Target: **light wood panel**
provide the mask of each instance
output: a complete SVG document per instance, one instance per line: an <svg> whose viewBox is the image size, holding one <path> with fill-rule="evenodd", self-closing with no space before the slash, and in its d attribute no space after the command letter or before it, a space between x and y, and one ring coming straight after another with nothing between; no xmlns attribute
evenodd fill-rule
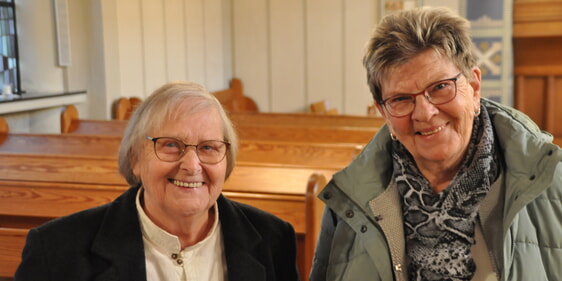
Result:
<svg viewBox="0 0 562 281"><path fill-rule="evenodd" d="M514 12L513 17L514 23L513 27L514 37L557 37L562 36L562 1L556 0L514 0Z"/></svg>
<svg viewBox="0 0 562 281"><path fill-rule="evenodd" d="M562 118L562 77L562 18L562 1L556 0L515 0L514 5L514 60L515 90L514 103L515 107L527 114L544 130L549 132L555 136L555 143L559 141L562 136L562 128L559 123Z"/></svg>

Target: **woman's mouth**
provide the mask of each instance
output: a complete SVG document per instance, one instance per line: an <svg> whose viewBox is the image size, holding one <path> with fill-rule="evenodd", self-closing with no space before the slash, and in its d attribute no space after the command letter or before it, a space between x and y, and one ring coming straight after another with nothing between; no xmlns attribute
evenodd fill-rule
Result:
<svg viewBox="0 0 562 281"><path fill-rule="evenodd" d="M185 182L174 179L170 179L170 182L174 184L175 185L182 187L191 188L195 188L200 187L204 185L204 182Z"/></svg>
<svg viewBox="0 0 562 281"><path fill-rule="evenodd" d="M434 134L444 129L445 126L441 126L435 129L430 131L418 132L416 134L424 136L426 136Z"/></svg>

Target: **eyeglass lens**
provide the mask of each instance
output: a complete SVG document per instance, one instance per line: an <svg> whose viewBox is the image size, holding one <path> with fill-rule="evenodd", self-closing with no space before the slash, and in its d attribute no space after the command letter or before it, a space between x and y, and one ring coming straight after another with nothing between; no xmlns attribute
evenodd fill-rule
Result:
<svg viewBox="0 0 562 281"><path fill-rule="evenodd" d="M454 99L457 91L456 84L457 77L439 81L431 85L423 91L417 94L403 94L392 97L384 101L384 105L392 116L401 117L410 114L415 109L415 98L419 95L426 95L429 102L435 105L439 105L444 104Z"/></svg>
<svg viewBox="0 0 562 281"><path fill-rule="evenodd" d="M196 153L199 159L202 163L213 164L220 162L226 156L227 144L221 141L211 140L201 142L196 145L189 145L185 144L181 141L174 138L163 137L161 138L156 138L152 139L154 142L154 149L157 156L161 161L171 162L178 161L186 152L189 146L195 147Z"/></svg>

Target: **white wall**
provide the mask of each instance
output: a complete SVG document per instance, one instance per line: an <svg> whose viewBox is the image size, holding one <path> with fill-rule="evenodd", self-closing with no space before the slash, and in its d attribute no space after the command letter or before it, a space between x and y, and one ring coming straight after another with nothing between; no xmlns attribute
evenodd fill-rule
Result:
<svg viewBox="0 0 562 281"><path fill-rule="evenodd" d="M227 88L232 75L231 66L230 21L230 2L225 0L92 0L93 6L92 12L93 16L92 24L96 38L92 44L96 50L93 68L100 80L91 80L92 90L100 94L96 100L97 108L102 104L105 108L105 116L110 117L111 103L121 96L135 96L143 98L165 82L176 80L188 80L203 84L211 91ZM89 114L99 118L103 116Z"/></svg>
<svg viewBox="0 0 562 281"><path fill-rule="evenodd" d="M298 112L307 111L310 103L325 99L341 113L365 115L368 104L372 99L368 89L362 63L363 48L368 39L374 24L378 19L378 1L364 0L240 0L233 2L233 49L234 75L243 81L246 94L256 100L261 111L284 112Z"/></svg>
<svg viewBox="0 0 562 281"><path fill-rule="evenodd" d="M246 94L256 100L262 112L301 112L307 110L309 103L326 99L343 114L365 114L367 105L371 100L361 62L363 48L378 17L378 1L366 0L121 0L68 0L71 53L71 66L63 67L58 65L55 22L53 0L16 0L21 64L22 87L29 92L58 92L84 90L88 91L88 102L79 106L81 118L110 119L111 103L121 96L134 96L145 97L163 83L173 80L191 80L202 84L212 91L226 88L231 77L240 78L244 84ZM19 114L17 119L24 119L26 114Z"/></svg>

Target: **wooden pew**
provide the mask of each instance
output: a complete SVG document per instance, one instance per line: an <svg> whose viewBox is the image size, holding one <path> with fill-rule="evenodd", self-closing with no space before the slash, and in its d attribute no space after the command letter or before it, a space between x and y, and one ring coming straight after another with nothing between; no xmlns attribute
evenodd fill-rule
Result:
<svg viewBox="0 0 562 281"><path fill-rule="evenodd" d="M76 107L72 105L67 105L61 114L61 133L85 134L90 135L105 135L122 136L127 124L128 120L92 120L80 119Z"/></svg>
<svg viewBox="0 0 562 281"><path fill-rule="evenodd" d="M221 103L227 112L258 112L259 110L257 104L249 97L244 95L243 86L241 80L237 78L233 78L230 83L230 87L224 90L213 92L212 93Z"/></svg>
<svg viewBox="0 0 562 281"><path fill-rule="evenodd" d="M328 100L320 100L322 101L315 102L310 104L309 107L311 113L318 114L338 114L338 112L337 108L332 108L329 104Z"/></svg>
<svg viewBox="0 0 562 281"><path fill-rule="evenodd" d="M357 127L335 126L319 126L315 127L300 125L295 126L287 125L281 125L274 123L276 125L262 125L240 124L234 123L240 139L247 140L293 141L296 142L319 143L344 143L365 144L378 132L378 127ZM70 128L74 128L68 133L77 134L104 135L122 136L124 130L126 126L125 121L76 120Z"/></svg>
<svg viewBox="0 0 562 281"><path fill-rule="evenodd" d="M342 143L367 144L376 133L379 128L355 127L330 127L326 126L318 127L302 127L282 126L274 125L270 126L248 125L238 125L236 128L239 138L245 140L251 140L290 141L312 143Z"/></svg>
<svg viewBox="0 0 562 281"><path fill-rule="evenodd" d="M138 97L120 97L113 103L112 108L112 120L129 120L132 114L136 108L142 101L142 99Z"/></svg>
<svg viewBox="0 0 562 281"><path fill-rule="evenodd" d="M243 90L243 86L241 80L236 78L233 78L230 83L230 87L226 89L218 91L212 93L221 103L227 112L258 112L258 106L251 98L244 95ZM136 107L142 102L142 99L138 97L120 97L112 103L112 120L129 120Z"/></svg>
<svg viewBox="0 0 562 281"><path fill-rule="evenodd" d="M315 143L257 140L253 141L242 139L239 144L237 163L258 163L274 165L288 165L306 167L320 167L334 169L340 169L346 166L356 156L360 153L363 145L350 143ZM91 158L113 159L116 163L121 137L111 136L60 134L8 134L0 136L0 157L4 154L34 154L83 156ZM327 179L332 175L326 175Z"/></svg>
<svg viewBox="0 0 562 281"><path fill-rule="evenodd" d="M335 115L305 114L303 113L267 113L245 112L230 112L229 117L236 126L245 126L249 125L254 126L270 126L274 125L281 126L304 127L350 127L373 128L379 128L384 125L384 121L381 117L371 116ZM102 134L121 135L126 126L126 121L110 120L98 120L80 119L77 111L74 106L68 106L61 114L61 133L68 133L95 134Z"/></svg>
<svg viewBox="0 0 562 281"><path fill-rule="evenodd" d="M0 135L9 133L9 126L7 122L4 118L0 116Z"/></svg>
<svg viewBox="0 0 562 281"><path fill-rule="evenodd" d="M25 243L25 238L27 234L28 229L10 228L0 226L0 280L11 280L11 278L14 274L16 269L20 262L21 251Z"/></svg>
<svg viewBox="0 0 562 281"><path fill-rule="evenodd" d="M384 125L384 121L381 117L371 116L342 115L318 114L294 113L251 113L247 112L243 113L239 112L233 112L228 114L235 125L262 125L267 126L274 125L298 126L315 127L321 127L325 126L332 127L372 127L379 128Z"/></svg>
<svg viewBox="0 0 562 281"><path fill-rule="evenodd" d="M109 202L128 188L125 182L116 171L117 167L115 161L102 158L94 159L81 156L59 155L39 155L3 154L0 166L0 227L27 229L50 219ZM322 207L313 204L322 204L316 197L317 191L326 184L325 174L330 174L336 170L331 169L251 164L239 164L225 185L223 193L229 198L256 206L274 214L291 223L300 235L299 246L299 264L303 273L308 272L318 230L320 214L311 212L321 212ZM11 257L13 264L17 264L18 257Z"/></svg>
<svg viewBox="0 0 562 281"><path fill-rule="evenodd" d="M91 156L96 158L101 157L109 157L116 160L121 140L122 137L101 135L82 135L60 134L25 134L12 134L0 135L0 153L25 154L49 154L84 155Z"/></svg>
<svg viewBox="0 0 562 281"><path fill-rule="evenodd" d="M27 229L54 218L111 201L128 187L117 171L117 152L120 138L108 136L62 135L9 134L0 138L0 158L4 159L0 165L0 227ZM225 186L224 194L235 200L253 205L277 215L293 224L299 236L299 265L302 273L308 272L317 234L317 228L309 229L320 221L322 202L306 203L310 201L315 202L317 190L325 185L327 180L333 173L349 163L353 157L359 153L360 148L352 144L318 144L257 141L253 142L241 140L238 164ZM303 187L308 180L308 187Z"/></svg>

